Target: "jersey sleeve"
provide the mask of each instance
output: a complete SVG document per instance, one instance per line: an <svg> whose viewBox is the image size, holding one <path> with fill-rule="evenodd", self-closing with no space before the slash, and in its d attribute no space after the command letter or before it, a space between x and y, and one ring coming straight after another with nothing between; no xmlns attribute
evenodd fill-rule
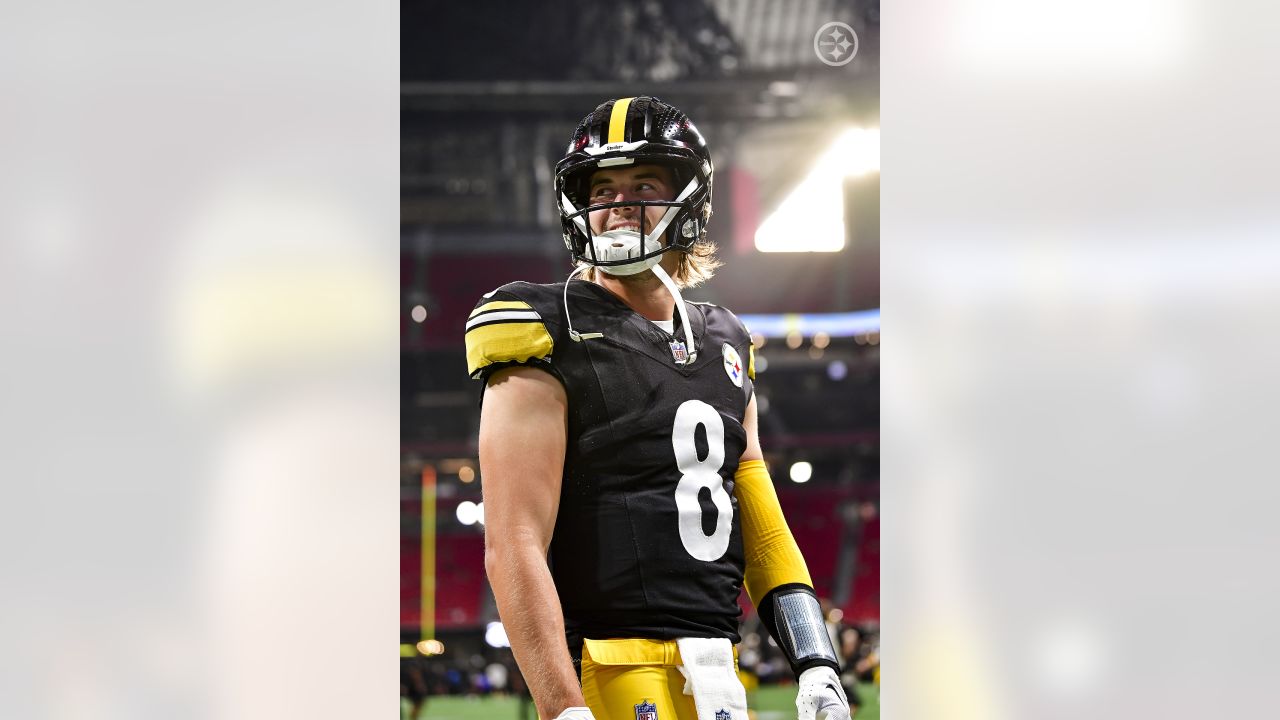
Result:
<svg viewBox="0 0 1280 720"><path fill-rule="evenodd" d="M763 460L751 460L740 464L735 474L734 493L738 500L742 527L746 563L744 583L753 603L758 609L767 593L781 586L796 584L812 587L812 581L805 562L785 519L772 481Z"/></svg>
<svg viewBox="0 0 1280 720"><path fill-rule="evenodd" d="M518 294L512 286L505 286L481 298L469 316L465 328L465 339L468 373L473 379L486 380L493 372L506 367L525 365L549 370L549 363L554 350L553 334L537 304Z"/></svg>
<svg viewBox="0 0 1280 720"><path fill-rule="evenodd" d="M741 342L745 350L745 378L742 386L747 401L750 402L754 392L754 383L756 378L755 367L755 347L749 330L741 319L731 313L734 324L741 334Z"/></svg>

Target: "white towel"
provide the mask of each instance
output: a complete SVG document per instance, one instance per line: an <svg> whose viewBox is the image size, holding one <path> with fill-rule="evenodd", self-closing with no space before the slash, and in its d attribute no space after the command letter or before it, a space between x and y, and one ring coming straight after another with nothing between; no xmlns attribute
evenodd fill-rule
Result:
<svg viewBox="0 0 1280 720"><path fill-rule="evenodd" d="M682 663L679 669L686 679L684 693L693 696L699 720L748 720L745 690L736 673L732 645L728 639L685 638L676 640Z"/></svg>

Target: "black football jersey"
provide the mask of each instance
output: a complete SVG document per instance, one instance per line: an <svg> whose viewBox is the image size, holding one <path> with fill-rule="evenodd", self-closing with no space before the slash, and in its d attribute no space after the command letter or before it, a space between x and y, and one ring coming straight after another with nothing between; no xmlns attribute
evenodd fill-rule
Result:
<svg viewBox="0 0 1280 720"><path fill-rule="evenodd" d="M563 609L571 647L582 638L628 638L726 637L736 643L744 565L742 536L732 482L747 439L742 424L754 377L752 346L746 329L731 312L711 304L687 303L694 347L687 348L678 316L673 335L633 311L607 289L587 281L570 281L567 299L569 318L581 339L570 338L562 284L511 283L483 297L468 320L466 339L470 374L482 381L498 369L520 364L544 369L562 381L568 397L568 438L559 512L548 559Z"/></svg>

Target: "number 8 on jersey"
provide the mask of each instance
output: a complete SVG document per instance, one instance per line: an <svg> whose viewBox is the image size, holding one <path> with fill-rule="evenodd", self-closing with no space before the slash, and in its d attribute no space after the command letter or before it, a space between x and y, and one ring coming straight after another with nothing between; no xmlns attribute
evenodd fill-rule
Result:
<svg viewBox="0 0 1280 720"><path fill-rule="evenodd" d="M677 466L682 475L675 490L679 532L682 543L691 556L701 561L716 561L724 555L730 543L733 515L732 504L719 472L724 462L724 424L718 412L710 405L700 400L688 400L680 405L675 416L673 431L673 448ZM711 500L717 510L715 529L709 536L703 530L703 511L698 498L702 488L709 489ZM699 460L695 437L697 425L703 425L706 435L708 452L705 458Z"/></svg>

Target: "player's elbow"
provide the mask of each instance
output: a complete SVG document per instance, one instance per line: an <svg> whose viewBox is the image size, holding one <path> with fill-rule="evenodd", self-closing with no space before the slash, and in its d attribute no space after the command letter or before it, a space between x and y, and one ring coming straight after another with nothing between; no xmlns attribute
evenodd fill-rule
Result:
<svg viewBox="0 0 1280 720"><path fill-rule="evenodd" d="M492 585L500 570L502 562L498 552L486 541L484 560L484 564L486 575Z"/></svg>
<svg viewBox="0 0 1280 720"><path fill-rule="evenodd" d="M510 548L510 543L498 533L486 532L484 543L484 561L486 572L492 579L508 560Z"/></svg>
<svg viewBox="0 0 1280 720"><path fill-rule="evenodd" d="M545 550L538 551L534 543L529 542L519 533L504 533L486 532L485 543L485 568L491 584L518 572L523 567L533 562L545 562Z"/></svg>

